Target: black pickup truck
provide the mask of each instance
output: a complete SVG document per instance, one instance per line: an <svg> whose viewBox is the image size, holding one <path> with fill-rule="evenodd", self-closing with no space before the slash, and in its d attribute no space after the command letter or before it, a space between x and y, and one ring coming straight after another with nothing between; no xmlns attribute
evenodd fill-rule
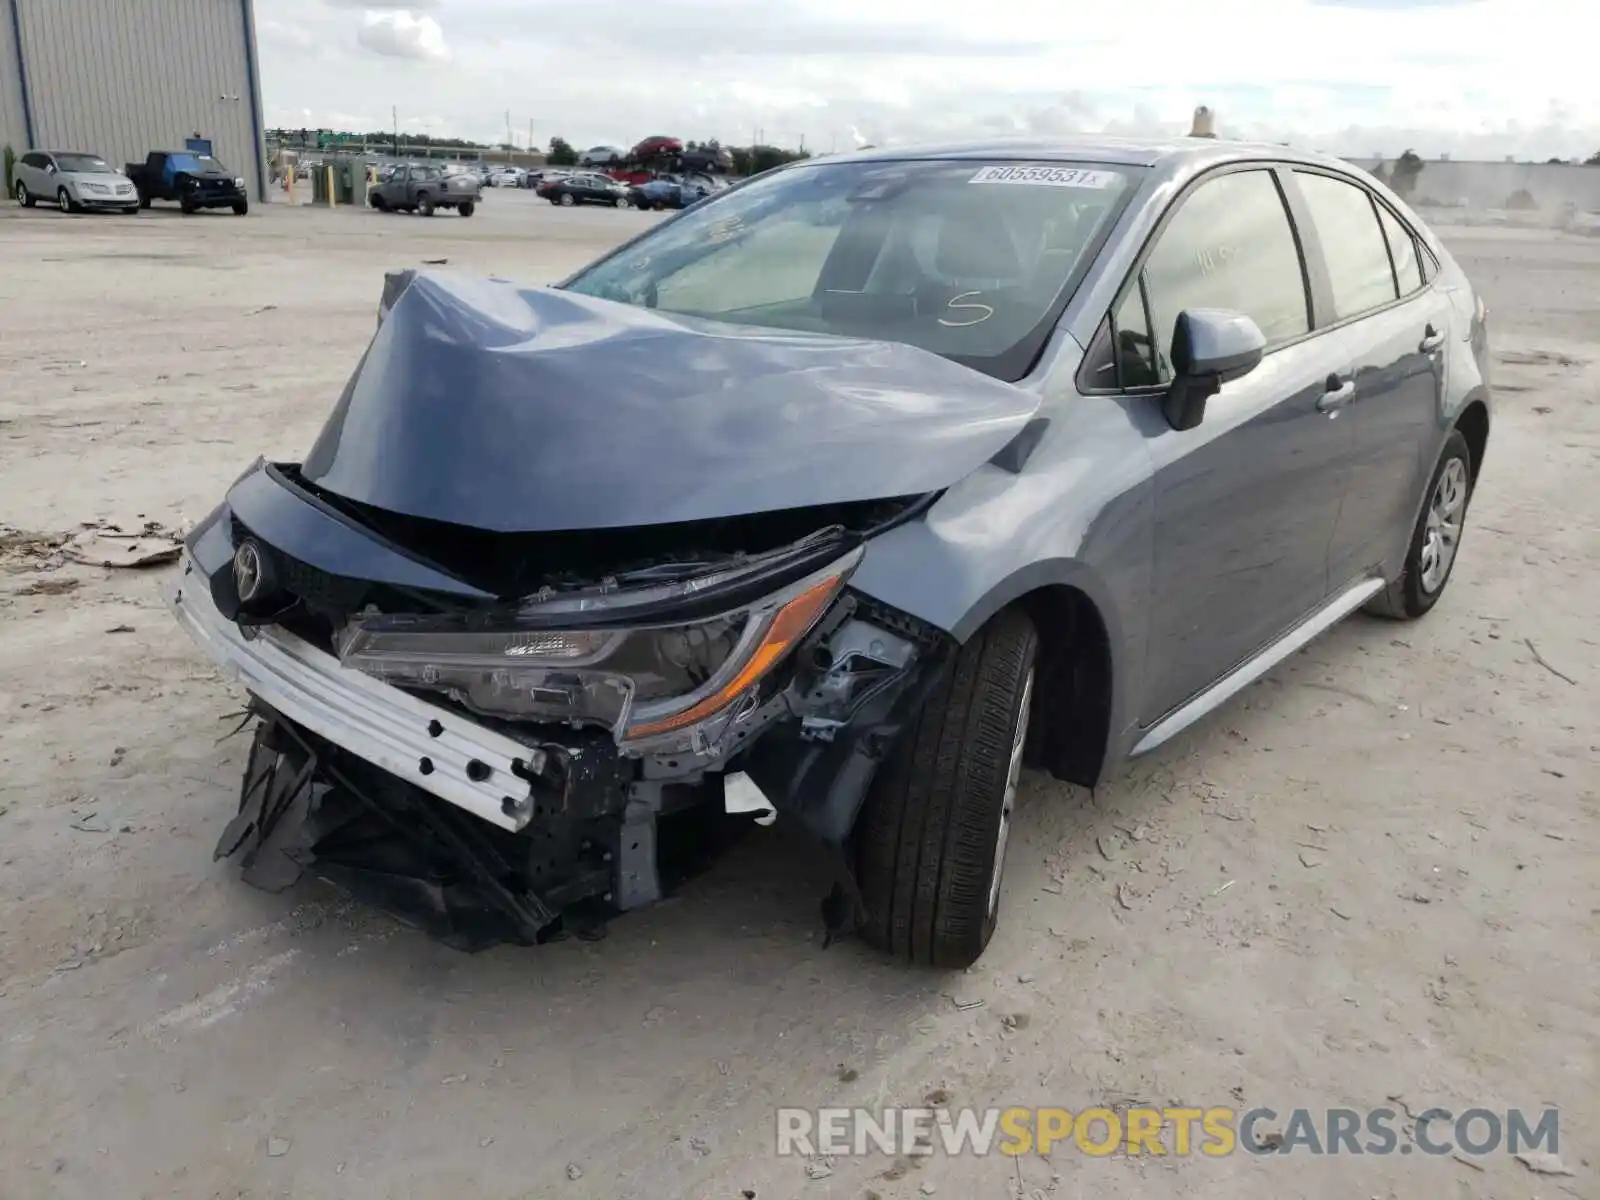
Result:
<svg viewBox="0 0 1600 1200"><path fill-rule="evenodd" d="M135 183L141 207L149 207L153 200L176 201L187 215L205 208L229 207L236 215L246 215L249 207L244 179L234 176L214 157L187 151L151 151L144 163L127 163L123 172Z"/></svg>

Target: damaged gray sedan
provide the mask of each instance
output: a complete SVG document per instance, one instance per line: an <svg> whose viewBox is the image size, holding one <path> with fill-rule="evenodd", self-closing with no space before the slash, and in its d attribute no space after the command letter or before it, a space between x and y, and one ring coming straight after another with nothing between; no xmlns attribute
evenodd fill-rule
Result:
<svg viewBox="0 0 1600 1200"><path fill-rule="evenodd" d="M1484 308L1446 251L1391 192L1333 159L1209 141L989 145L864 154L796 165L752 180L656 226L554 288L407 270L388 277L376 334L304 462L255 463L191 535L170 602L182 626L249 692L256 723L238 809L216 850L272 890L314 872L462 948L599 934L613 915L649 903L753 823L783 822L807 833L835 870L823 918L911 961L958 967L978 959L994 931L1019 772L1027 764L1089 786L1122 760L1155 748L1357 608L1416 618L1434 606L1450 575L1489 429Z"/></svg>

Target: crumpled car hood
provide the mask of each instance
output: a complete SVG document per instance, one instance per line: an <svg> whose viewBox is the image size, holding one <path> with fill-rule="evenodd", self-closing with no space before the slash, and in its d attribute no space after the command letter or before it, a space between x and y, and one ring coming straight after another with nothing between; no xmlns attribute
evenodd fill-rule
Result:
<svg viewBox="0 0 1600 1200"><path fill-rule="evenodd" d="M303 466L303 477L335 496L395 513L502 532L545 532L669 523L925 493L953 484L997 453L1025 426L1040 404L1036 395L910 346L705 322L546 288L526 288L501 280L422 272L395 300Z"/></svg>

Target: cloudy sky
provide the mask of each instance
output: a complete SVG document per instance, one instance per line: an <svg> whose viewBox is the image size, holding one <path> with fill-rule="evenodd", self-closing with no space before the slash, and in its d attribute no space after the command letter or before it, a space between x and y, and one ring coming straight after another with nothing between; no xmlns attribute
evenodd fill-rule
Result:
<svg viewBox="0 0 1600 1200"><path fill-rule="evenodd" d="M629 144L654 133L746 143L758 133L770 142L819 150L947 137L1086 131L1183 133L1196 103L1210 104L1224 136L1260 136L1352 154L1449 153L1458 158L1586 156L1600 149L1600 83L1582 4L1559 0L761 0L255 0L268 125L387 129L394 106L402 128L497 142L510 135L519 146L561 135L578 145Z"/></svg>

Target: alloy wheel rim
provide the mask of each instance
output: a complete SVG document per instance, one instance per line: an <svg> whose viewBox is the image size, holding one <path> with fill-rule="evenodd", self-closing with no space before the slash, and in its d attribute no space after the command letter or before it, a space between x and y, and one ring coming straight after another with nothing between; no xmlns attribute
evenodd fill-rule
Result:
<svg viewBox="0 0 1600 1200"><path fill-rule="evenodd" d="M1029 722L1035 670L1030 666L1024 682L1008 769L991 871L987 912L991 916L997 911L1001 882L1023 759L1023 753Z"/></svg>
<svg viewBox="0 0 1600 1200"><path fill-rule="evenodd" d="M1441 473L1429 502L1419 563L1420 578L1423 589L1430 594L1438 591L1447 579L1459 546L1468 491L1465 465L1460 458L1452 458Z"/></svg>
<svg viewBox="0 0 1600 1200"><path fill-rule="evenodd" d="M64 188L58 195L58 206L62 212L68 212L70 209L70 199Z"/></svg>

